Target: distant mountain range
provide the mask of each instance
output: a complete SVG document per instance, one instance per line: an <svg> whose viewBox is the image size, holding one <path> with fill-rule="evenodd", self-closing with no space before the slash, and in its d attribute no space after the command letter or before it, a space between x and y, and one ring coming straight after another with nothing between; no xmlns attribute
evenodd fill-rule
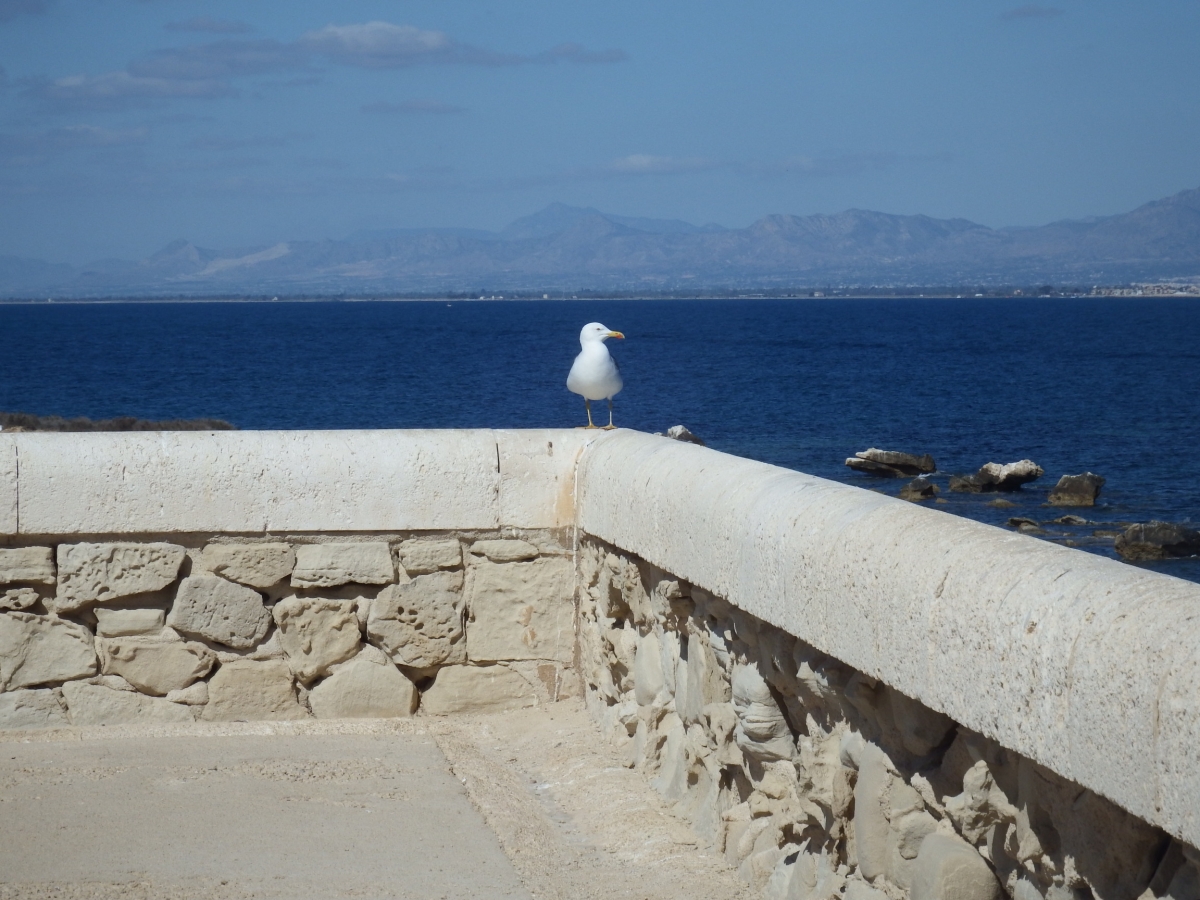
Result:
<svg viewBox="0 0 1200 900"><path fill-rule="evenodd" d="M188 296L423 293L427 292L604 291L641 292L737 290L801 290L831 286L1001 285L1042 283L1085 285L1200 277L1200 188L1109 217L1057 222L1037 227L993 229L967 221L850 210L834 215L769 215L743 229L613 215L556 203L497 232L456 229L363 231L345 240L297 241L225 251L208 250L179 239L141 261L105 260L78 267L0 255L0 297Z"/></svg>

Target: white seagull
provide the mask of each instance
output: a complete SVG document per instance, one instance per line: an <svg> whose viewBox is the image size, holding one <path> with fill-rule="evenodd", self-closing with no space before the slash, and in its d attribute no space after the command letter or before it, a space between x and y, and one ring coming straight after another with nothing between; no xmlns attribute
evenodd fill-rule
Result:
<svg viewBox="0 0 1200 900"><path fill-rule="evenodd" d="M575 359L566 382L568 389L584 397L588 418L587 428L596 428L591 418L590 405L591 400L608 399L609 423L605 429L615 428L612 422L612 398L624 387L618 366L603 343L609 338L623 339L625 335L594 322L584 326L580 334L581 351Z"/></svg>

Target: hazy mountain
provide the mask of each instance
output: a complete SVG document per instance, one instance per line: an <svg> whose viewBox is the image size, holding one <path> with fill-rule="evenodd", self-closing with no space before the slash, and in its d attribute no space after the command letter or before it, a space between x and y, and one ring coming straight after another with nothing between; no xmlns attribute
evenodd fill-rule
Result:
<svg viewBox="0 0 1200 900"><path fill-rule="evenodd" d="M56 296L349 293L534 290L649 290L801 288L831 284L880 285L1026 284L1035 282L1090 284L1200 276L1200 189L1184 192L1119 215L1026 228L993 229L967 221L850 210L834 215L769 215L742 229L620 216L557 204L514 222L498 233L451 229L361 232L344 241L295 241L217 252L180 240L142 261L103 260L79 268L0 256L0 296Z"/></svg>

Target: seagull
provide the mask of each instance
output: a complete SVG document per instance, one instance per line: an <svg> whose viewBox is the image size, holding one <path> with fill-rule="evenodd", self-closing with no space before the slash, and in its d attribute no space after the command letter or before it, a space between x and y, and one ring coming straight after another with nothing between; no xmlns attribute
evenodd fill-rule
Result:
<svg viewBox="0 0 1200 900"><path fill-rule="evenodd" d="M624 335L594 321L584 326L580 334L581 351L575 359L566 382L569 390L584 397L587 410L589 429L597 428L592 421L590 406L592 400L608 399L609 421L606 430L615 429L612 420L612 398L622 390L623 383L618 367L604 343L608 338L624 339Z"/></svg>

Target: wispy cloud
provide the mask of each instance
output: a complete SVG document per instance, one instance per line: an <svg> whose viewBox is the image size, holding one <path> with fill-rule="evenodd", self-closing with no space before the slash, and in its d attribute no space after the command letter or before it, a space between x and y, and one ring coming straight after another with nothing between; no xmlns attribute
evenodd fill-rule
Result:
<svg viewBox="0 0 1200 900"><path fill-rule="evenodd" d="M45 12L48 6L47 0L0 0L0 22L9 21L20 15L36 15Z"/></svg>
<svg viewBox="0 0 1200 900"><path fill-rule="evenodd" d="M596 170L598 174L627 175L659 175L698 171L716 168L723 164L716 160L700 157L680 157L643 154L632 154L614 160Z"/></svg>
<svg viewBox="0 0 1200 900"><path fill-rule="evenodd" d="M363 112L373 114L390 114L413 115L433 114L437 115L462 113L466 111L464 107L458 106L435 100L414 99L397 102L379 101L364 105L360 107Z"/></svg>
<svg viewBox="0 0 1200 900"><path fill-rule="evenodd" d="M1001 14L1000 18L1004 20L1037 19L1055 18L1063 15L1065 11L1061 8L1044 6L1033 4L1029 4L1011 9Z"/></svg>
<svg viewBox="0 0 1200 900"><path fill-rule="evenodd" d="M248 33L255 30L245 22L218 19L205 16L198 16L184 21L170 22L163 26L166 31L179 32L222 34L228 35Z"/></svg>
<svg viewBox="0 0 1200 900"><path fill-rule="evenodd" d="M57 156L74 151L125 146L144 143L149 139L149 130L144 127L128 129L112 129L99 126L81 124L52 129L30 132L0 134L0 163L11 166L18 165L35 165Z"/></svg>
<svg viewBox="0 0 1200 900"><path fill-rule="evenodd" d="M535 55L501 53L460 42L445 33L379 21L345 25L331 25L305 33L293 42L229 39L183 47L161 49L130 63L124 70L96 75L77 75L54 79L41 79L27 83L26 95L62 106L103 109L142 104L151 100L188 97L208 99L238 95L231 82L236 78L310 70L318 61L365 69L395 69L424 65L465 65L494 66L615 63L627 58L623 50L592 51L577 43L565 43ZM168 25L171 30L230 34L242 31L242 24L202 17ZM433 112L454 110L413 109L398 111Z"/></svg>

